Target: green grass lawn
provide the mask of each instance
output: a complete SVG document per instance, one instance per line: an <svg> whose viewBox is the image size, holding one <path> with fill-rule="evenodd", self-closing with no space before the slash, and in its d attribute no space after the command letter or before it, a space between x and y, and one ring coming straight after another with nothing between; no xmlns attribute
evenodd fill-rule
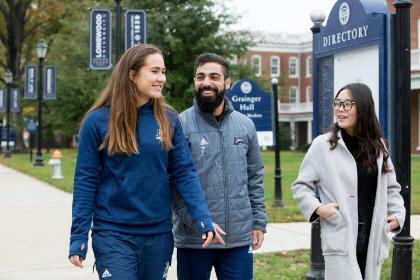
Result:
<svg viewBox="0 0 420 280"><path fill-rule="evenodd" d="M309 261L310 254L309 250L295 250L297 251L292 251L280 253L258 254L254 254L254 280L279 280L292 279L296 280L305 279L305 275L310 269L310 259ZM420 279L420 241L416 240L414 243L412 268L412 279ZM392 259L392 248L390 251L390 256L383 265L381 273L381 280L385 280L391 279Z"/></svg>
<svg viewBox="0 0 420 280"><path fill-rule="evenodd" d="M303 217L296 205L292 197L290 186L297 176L298 172L304 153L287 151L282 151L280 155L281 160L282 188L282 199L285 207L277 208L272 207L274 196L274 151L263 151L263 157L265 168L265 193L268 218L269 222L286 222L303 221ZM52 169L47 163L51 156L44 151L44 158L45 166L41 167L33 167L33 165L29 160L29 154L13 154L13 158L7 159L0 157L0 163L13 168L59 188L67 192L72 192L73 184L74 168L77 154L76 150L68 149L61 150L63 155L62 164L62 171L64 178L63 180L55 180L51 179ZM420 203L412 203L420 200L420 156L412 156L411 161L412 172L411 183L412 187L411 200L412 214L420 214Z"/></svg>

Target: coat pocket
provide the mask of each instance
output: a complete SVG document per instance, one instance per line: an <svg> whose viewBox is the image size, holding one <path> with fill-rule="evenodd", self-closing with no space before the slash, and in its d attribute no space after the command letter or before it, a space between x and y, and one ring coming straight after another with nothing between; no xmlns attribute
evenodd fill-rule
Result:
<svg viewBox="0 0 420 280"><path fill-rule="evenodd" d="M380 265L389 257L390 241L388 234L390 232L390 228L388 222L385 220L383 223L381 231L381 235L380 242L378 258L378 264Z"/></svg>
<svg viewBox="0 0 420 280"><path fill-rule="evenodd" d="M347 222L343 214L339 211L334 215L326 219L322 218L320 219L321 226L321 243L323 255L347 255L348 237L348 227Z"/></svg>

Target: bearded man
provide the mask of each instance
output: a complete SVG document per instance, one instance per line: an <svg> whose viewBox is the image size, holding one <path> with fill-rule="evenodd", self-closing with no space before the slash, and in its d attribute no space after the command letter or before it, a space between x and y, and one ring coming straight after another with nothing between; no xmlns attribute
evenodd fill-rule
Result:
<svg viewBox="0 0 420 280"><path fill-rule="evenodd" d="M212 244L206 250L201 247L201 238L194 227L192 219L179 193L173 188L174 237L177 250L177 272L179 280L202 280L209 279L213 266L219 280L235 279L248 280L253 279L253 251L261 247L266 229L266 219L263 182L264 169L255 128L251 119L233 109L231 102L225 97L225 93L230 87L232 82L229 73L229 67L225 60L216 54L204 53L196 58L194 82L195 90L195 98L191 107L180 114L181 122L212 217L217 234L221 235L225 242L224 244Z"/></svg>

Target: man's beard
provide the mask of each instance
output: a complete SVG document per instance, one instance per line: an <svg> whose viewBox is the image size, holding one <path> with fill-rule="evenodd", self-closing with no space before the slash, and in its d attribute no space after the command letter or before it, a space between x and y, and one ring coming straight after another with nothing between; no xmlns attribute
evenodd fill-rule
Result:
<svg viewBox="0 0 420 280"><path fill-rule="evenodd" d="M219 91L219 89L215 87L211 86L203 86L198 88L195 92L196 100L200 111L207 113L213 113L217 109L224 99L224 96L226 89L224 86L223 89ZM210 90L214 92L216 94L213 96L204 96L201 92Z"/></svg>

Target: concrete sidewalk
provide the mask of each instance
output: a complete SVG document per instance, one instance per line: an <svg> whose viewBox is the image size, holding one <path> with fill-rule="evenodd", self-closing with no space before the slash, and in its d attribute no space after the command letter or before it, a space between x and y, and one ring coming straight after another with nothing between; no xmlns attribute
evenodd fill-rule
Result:
<svg viewBox="0 0 420 280"><path fill-rule="evenodd" d="M72 266L67 260L69 236L71 220L71 210L72 196L33 178L1 165L0 167L0 280L51 280L98 279L97 275L92 272L93 261L93 254L90 248L84 269L79 269ZM306 248L310 248L310 223L281 223L269 225L263 246L255 253L276 252ZM412 216L412 222L411 226L412 234L415 238L420 238L420 216ZM176 279L176 267L175 258L176 254L174 251L174 260L167 279Z"/></svg>

